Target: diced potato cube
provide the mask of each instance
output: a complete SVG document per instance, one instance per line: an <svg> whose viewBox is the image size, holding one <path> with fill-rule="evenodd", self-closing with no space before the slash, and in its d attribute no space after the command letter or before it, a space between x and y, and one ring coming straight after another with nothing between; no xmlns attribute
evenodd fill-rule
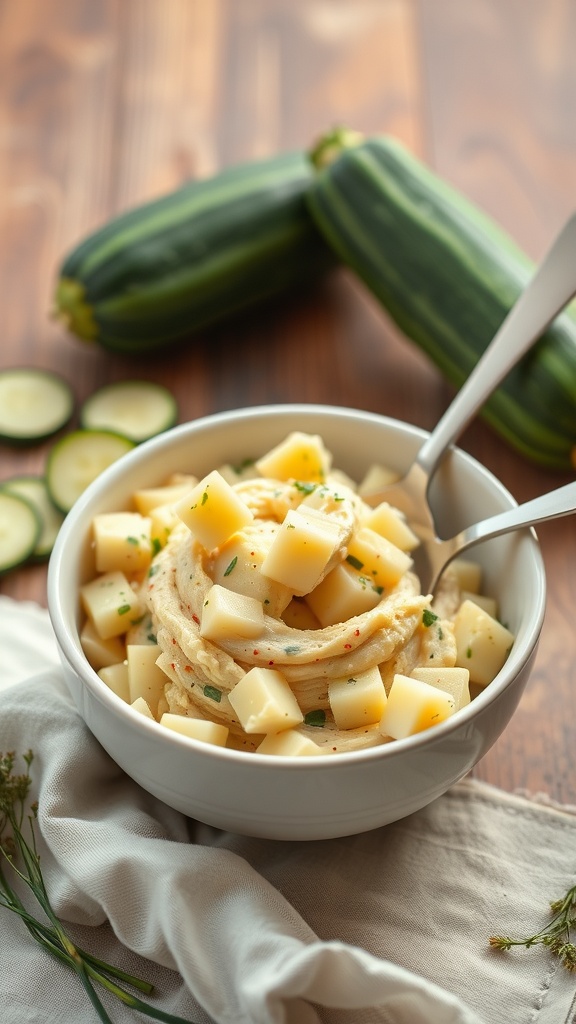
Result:
<svg viewBox="0 0 576 1024"><path fill-rule="evenodd" d="M125 633L146 610L142 601L132 589L125 575L121 572L110 572L99 576L81 587L80 592L81 601L86 613L92 621L98 634L105 639Z"/></svg>
<svg viewBox="0 0 576 1024"><path fill-rule="evenodd" d="M184 522L206 550L210 551L224 544L232 534L246 526L253 520L252 512L216 469L202 479L188 495L175 504L175 510L180 519Z"/></svg>
<svg viewBox="0 0 576 1024"><path fill-rule="evenodd" d="M400 512L386 502L382 502L367 515L364 521L364 525L384 537L401 550L407 552L414 550L420 544L419 539L410 528Z"/></svg>
<svg viewBox="0 0 576 1024"><path fill-rule="evenodd" d="M164 505L172 505L186 497L197 482L194 477L189 477L176 484L160 486L155 488L143 489L136 491L133 496L134 503L138 512L145 516L149 516L154 509Z"/></svg>
<svg viewBox="0 0 576 1024"><path fill-rule="evenodd" d="M170 487L185 485L189 490L197 484L198 480L194 475L180 472L175 472L170 474L165 482L165 486Z"/></svg>
<svg viewBox="0 0 576 1024"><path fill-rule="evenodd" d="M123 642L117 637L112 637L105 639L99 636L92 621L87 619L80 633L80 642L86 657L91 666L97 671L102 668L122 661L125 656L125 650Z"/></svg>
<svg viewBox="0 0 576 1024"><path fill-rule="evenodd" d="M456 576L460 589L476 594L480 592L482 584L482 568L480 564L464 558L455 558L450 564L448 571L452 574Z"/></svg>
<svg viewBox="0 0 576 1024"><path fill-rule="evenodd" d="M102 667L97 674L115 694L127 703L130 703L130 696L128 678L128 666L126 660L115 664Z"/></svg>
<svg viewBox="0 0 576 1024"><path fill-rule="evenodd" d="M469 670L458 667L444 667L432 668L427 666L414 668L411 673L411 677L445 691L454 698L455 706L455 712L470 703L469 678Z"/></svg>
<svg viewBox="0 0 576 1024"><path fill-rule="evenodd" d="M229 731L228 727L221 724L169 712L165 712L160 719L160 724L190 738L221 747L226 747Z"/></svg>
<svg viewBox="0 0 576 1024"><path fill-rule="evenodd" d="M215 641L231 636L253 638L260 636L264 628L264 613L262 603L255 598L234 592L218 584L214 584L207 593L202 610L200 633L204 638Z"/></svg>
<svg viewBox="0 0 576 1024"><path fill-rule="evenodd" d="M176 513L174 505L167 504L158 506L150 512L151 532L151 538L153 553L156 553L165 546L172 531L176 525L180 520Z"/></svg>
<svg viewBox="0 0 576 1024"><path fill-rule="evenodd" d="M461 603L466 600L471 600L494 618L497 618L498 614L498 604L495 598L471 591L461 590Z"/></svg>
<svg viewBox="0 0 576 1024"><path fill-rule="evenodd" d="M275 535L280 528L279 524L274 522L255 520L253 524L236 533L221 547L213 558L210 573L212 580L234 591L257 599L262 603L267 614L273 617L279 617L292 598L292 590L262 574L261 568Z"/></svg>
<svg viewBox="0 0 576 1024"><path fill-rule="evenodd" d="M469 669L471 682L484 687L491 682L503 666L514 641L514 634L473 601L465 600L454 617L454 632L457 650L456 665Z"/></svg>
<svg viewBox="0 0 576 1024"><path fill-rule="evenodd" d="M286 608L283 612L281 617L285 624L295 629L319 629L322 625L305 600L300 598L293 598Z"/></svg>
<svg viewBox="0 0 576 1024"><path fill-rule="evenodd" d="M141 714L150 719L155 721L154 716L147 701L142 697L137 697L131 704L132 707Z"/></svg>
<svg viewBox="0 0 576 1024"><path fill-rule="evenodd" d="M157 643L152 617L150 612L146 611L129 629L123 638L125 644L132 644L136 645L153 644Z"/></svg>
<svg viewBox="0 0 576 1024"><path fill-rule="evenodd" d="M333 489L338 489L339 486L343 486L351 491L355 494L358 488L357 481L353 480L347 473L339 469L330 469L329 473L326 480L326 484Z"/></svg>
<svg viewBox="0 0 576 1024"><path fill-rule="evenodd" d="M292 479L309 482L324 482L330 469L331 456L325 447L321 437L317 435L311 435L296 431L289 434L288 437L262 457L256 461L256 467L263 476L281 480Z"/></svg>
<svg viewBox="0 0 576 1024"><path fill-rule="evenodd" d="M375 586L384 588L396 585L402 576L412 566L412 561L409 555L398 548L385 538L367 527L361 527L353 536L348 546L347 561L363 575L371 579Z"/></svg>
<svg viewBox="0 0 576 1024"><path fill-rule="evenodd" d="M361 496L376 493L389 485L398 481L400 477L399 473L389 467L378 464L373 464L367 471L364 477L358 487L358 492Z"/></svg>
<svg viewBox="0 0 576 1024"><path fill-rule="evenodd" d="M281 732L268 734L256 749L257 753L281 756L317 756L323 754L323 750L309 738L295 729L288 729Z"/></svg>
<svg viewBox="0 0 576 1024"><path fill-rule="evenodd" d="M337 728L345 730L358 728L364 725L380 722L386 705L386 691L378 667L374 665L371 669L353 676L330 679L328 686L328 695L331 708Z"/></svg>
<svg viewBox="0 0 576 1024"><path fill-rule="evenodd" d="M232 486L245 480L252 479L259 476L253 459L247 459L238 465L234 465L226 463L217 468L223 478Z"/></svg>
<svg viewBox="0 0 576 1024"><path fill-rule="evenodd" d="M290 588L293 593L301 596L312 590L320 581L330 560L339 548L341 537L341 526L327 515L313 509L303 510L299 508L288 511L282 524L273 541L261 567L262 573Z"/></svg>
<svg viewBox="0 0 576 1024"><path fill-rule="evenodd" d="M126 649L128 668L128 679L131 704L139 697L145 698L154 715L157 710L159 699L163 695L165 686L168 681L168 677L156 663L161 651L157 644L135 645L129 644Z"/></svg>
<svg viewBox="0 0 576 1024"><path fill-rule="evenodd" d="M98 572L120 571L129 574L138 573L148 568L152 556L150 519L135 512L119 512L95 515L93 522L94 547L96 568Z"/></svg>
<svg viewBox="0 0 576 1024"><path fill-rule="evenodd" d="M285 677L277 670L257 666L249 670L246 674L233 688L229 694L229 700L245 732L250 733L269 733L282 731L302 723L303 716L296 699Z"/></svg>
<svg viewBox="0 0 576 1024"><path fill-rule="evenodd" d="M345 563L339 563L306 597L306 601L323 627L343 622L352 617L363 613L375 607L381 599L382 590L374 584L372 580Z"/></svg>
<svg viewBox="0 0 576 1024"><path fill-rule="evenodd" d="M413 678L397 673L394 677L380 725L381 734L397 739L401 739L425 730L447 719L454 713L455 705L453 697L445 691Z"/></svg>

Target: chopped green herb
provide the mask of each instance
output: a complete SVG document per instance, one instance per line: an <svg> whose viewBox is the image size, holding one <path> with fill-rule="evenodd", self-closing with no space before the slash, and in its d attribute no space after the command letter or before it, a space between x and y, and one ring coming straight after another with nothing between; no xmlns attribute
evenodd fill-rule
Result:
<svg viewBox="0 0 576 1024"><path fill-rule="evenodd" d="M140 624L144 621L146 617L146 613L143 613L142 615L135 619L130 620L132 625L135 626Z"/></svg>
<svg viewBox="0 0 576 1024"><path fill-rule="evenodd" d="M287 530L291 530L296 529L295 525L287 522L286 527Z"/></svg>
<svg viewBox="0 0 576 1024"><path fill-rule="evenodd" d="M221 701L222 695L222 691L217 688L207 684L203 689L204 695L218 703L222 702Z"/></svg>
<svg viewBox="0 0 576 1024"><path fill-rule="evenodd" d="M152 564L149 569L148 574L149 578L155 575L159 570L160 566L156 564Z"/></svg>
<svg viewBox="0 0 576 1024"><path fill-rule="evenodd" d="M155 644L157 643L157 639L156 635L152 632L148 632L146 635L147 640L149 640L151 644Z"/></svg>
<svg viewBox="0 0 576 1024"><path fill-rule="evenodd" d="M290 645L284 648L285 654L289 655L293 655L298 653L301 649L299 645Z"/></svg>
<svg viewBox="0 0 576 1024"><path fill-rule="evenodd" d="M234 557L230 562L227 567L223 575L226 577L230 575L236 566L238 560L238 556L234 556Z"/></svg>
<svg viewBox="0 0 576 1024"><path fill-rule="evenodd" d="M380 585L373 585L372 589L378 594L381 595L384 591L384 587Z"/></svg>
<svg viewBox="0 0 576 1024"><path fill-rule="evenodd" d="M135 546L139 546L139 540L137 537L131 536L127 536L126 539L127 542Z"/></svg>
<svg viewBox="0 0 576 1024"><path fill-rule="evenodd" d="M324 727L326 720L326 712L322 709L317 709L306 713L304 717L304 723L309 726L318 727Z"/></svg>
<svg viewBox="0 0 576 1024"><path fill-rule="evenodd" d="M161 544L159 538L155 537L151 541L152 553L154 557L161 549Z"/></svg>
<svg viewBox="0 0 576 1024"><path fill-rule="evenodd" d="M471 658L472 656L472 648L470 647L468 647L466 651L466 656L467 658Z"/></svg>
<svg viewBox="0 0 576 1024"><path fill-rule="evenodd" d="M246 458L239 463L232 466L233 470L237 475L241 475L243 471L254 464L255 460L252 458Z"/></svg>
<svg viewBox="0 0 576 1024"><path fill-rule="evenodd" d="M444 636L442 628L439 626L438 625L437 636L438 634L438 638L441 642L444 638Z"/></svg>
<svg viewBox="0 0 576 1024"><path fill-rule="evenodd" d="M294 481L293 487L297 490L303 494L308 495L312 493L316 490L317 484L309 482Z"/></svg>
<svg viewBox="0 0 576 1024"><path fill-rule="evenodd" d="M423 626L428 627L438 620L438 616L429 609L424 609L422 617Z"/></svg>
<svg viewBox="0 0 576 1024"><path fill-rule="evenodd" d="M123 615L129 612L130 611L132 606L130 604L126 603L126 604L119 606L117 610L118 615Z"/></svg>
<svg viewBox="0 0 576 1024"><path fill-rule="evenodd" d="M346 560L354 569L360 570L364 567L364 563L354 556L348 553Z"/></svg>
<svg viewBox="0 0 576 1024"><path fill-rule="evenodd" d="M204 491L202 495L201 504L202 505L203 505L207 502L208 498L208 494L207 491Z"/></svg>

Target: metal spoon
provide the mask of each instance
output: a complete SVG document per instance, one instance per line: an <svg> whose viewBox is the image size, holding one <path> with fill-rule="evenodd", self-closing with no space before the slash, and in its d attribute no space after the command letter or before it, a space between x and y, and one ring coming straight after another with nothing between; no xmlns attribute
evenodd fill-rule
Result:
<svg viewBox="0 0 576 1024"><path fill-rule="evenodd" d="M423 594L433 593L444 570L455 557L473 545L500 535L574 513L576 509L576 481L513 508L505 511L466 528L450 539L442 540L437 537L432 538L418 549L418 568Z"/></svg>
<svg viewBox="0 0 576 1024"><path fill-rule="evenodd" d="M407 516L411 527L424 544L438 534L428 500L429 483L444 454L507 374L540 336L555 317L576 293L576 214L573 214L559 234L526 288L508 314L496 334L451 404L420 449L408 472L398 481L377 492L362 495L365 502L374 506L385 500L398 508Z"/></svg>

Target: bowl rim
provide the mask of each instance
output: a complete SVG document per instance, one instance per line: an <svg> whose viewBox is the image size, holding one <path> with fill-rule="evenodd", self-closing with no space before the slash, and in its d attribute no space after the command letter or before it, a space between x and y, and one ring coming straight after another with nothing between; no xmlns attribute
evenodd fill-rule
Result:
<svg viewBox="0 0 576 1024"><path fill-rule="evenodd" d="M381 414L353 408L313 403L289 402L236 408L208 414L180 424L138 445L101 473L79 497L62 524L49 561L47 587L49 615L60 651L83 685L88 687L93 697L129 726L176 745L183 750L194 751L209 759L224 760L239 767L254 763L254 753L207 744L167 729L158 732L158 723L148 719L115 694L100 678L83 654L78 637L72 637L66 627L60 599L65 580L63 569L67 547L67 538L97 495L136 466L146 461L151 453L161 451L189 433L198 433L241 420L256 420L271 417L310 414L331 419L335 417L400 429L402 433L424 441L430 432L413 424ZM325 756L300 758L283 755L258 754L257 765L287 769L294 773L303 770L338 770L354 764L391 759L432 744L465 726L498 699L533 656L544 621L546 598L546 577L542 554L536 533L532 529L526 532L535 574L539 584L535 599L533 620L519 649L514 645L513 652L497 676L471 702L452 717L428 730L398 740L352 751L336 752ZM459 458L489 480L494 492L514 506L518 503L504 485L474 457L456 446Z"/></svg>

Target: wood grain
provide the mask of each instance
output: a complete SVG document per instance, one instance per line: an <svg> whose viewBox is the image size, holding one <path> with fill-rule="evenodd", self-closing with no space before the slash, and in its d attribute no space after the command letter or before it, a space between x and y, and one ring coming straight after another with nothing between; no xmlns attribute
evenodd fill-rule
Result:
<svg viewBox="0 0 576 1024"><path fill-rule="evenodd" d="M570 50L576 27L576 10L570 0L474 0L267 0L50 0L0 0L0 293L2 316L1 365L38 365L56 369L72 382L79 402L101 383L136 376L159 380L175 390L183 419L241 405L298 400L328 402L383 412L430 428L450 401L451 390L426 358L400 336L363 289L342 269L311 291L277 302L198 338L186 349L141 361L114 357L70 338L49 316L58 264L69 247L114 214L226 165L308 145L326 128L343 121L365 132L392 132L501 223L535 260L540 257L572 206L576 164L576 129L573 115L576 69ZM576 803L573 751L576 747L574 630L576 534L572 520L539 530L550 583L548 610L537 663L520 708L500 741L478 767L476 774L508 789L544 790L556 799ZM519 500L565 482L522 461L478 420L461 443L499 476ZM0 593L45 603L46 567L26 568L0 579ZM48 444L22 452L0 446L0 479L17 472L43 470Z"/></svg>

